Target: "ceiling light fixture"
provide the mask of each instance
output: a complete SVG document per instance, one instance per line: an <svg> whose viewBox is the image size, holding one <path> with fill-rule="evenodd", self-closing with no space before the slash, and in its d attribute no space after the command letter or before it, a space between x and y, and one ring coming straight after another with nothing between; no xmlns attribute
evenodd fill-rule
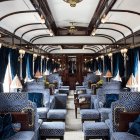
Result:
<svg viewBox="0 0 140 140"><path fill-rule="evenodd" d="M76 7L76 4L82 1L83 0L62 0L70 4L71 7Z"/></svg>

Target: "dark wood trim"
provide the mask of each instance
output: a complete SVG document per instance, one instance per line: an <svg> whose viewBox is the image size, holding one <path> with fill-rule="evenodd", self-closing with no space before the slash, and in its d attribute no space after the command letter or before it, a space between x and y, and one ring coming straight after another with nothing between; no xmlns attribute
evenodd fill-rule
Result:
<svg viewBox="0 0 140 140"><path fill-rule="evenodd" d="M49 52L48 50L49 53L55 50L60 50L60 48L55 48L57 49L51 49Z"/></svg>
<svg viewBox="0 0 140 140"><path fill-rule="evenodd" d="M96 9L89 24L88 29L90 30L87 31L89 35L90 35L94 27L93 26L94 24L95 26L98 19L101 15L104 9L107 2L107 0L100 0Z"/></svg>
<svg viewBox="0 0 140 140"><path fill-rule="evenodd" d="M112 22L106 22L103 24L113 24L122 26L126 28L131 32L132 36L132 41L134 45L135 40L134 42L134 33L132 29L128 26L120 23Z"/></svg>
<svg viewBox="0 0 140 140"><path fill-rule="evenodd" d="M39 12L36 10L30 10L26 11L18 11L10 13L1 17L0 20L1 21L6 18L13 15L25 13L30 13Z"/></svg>
<svg viewBox="0 0 140 140"><path fill-rule="evenodd" d="M100 14L95 13L94 19L96 16L96 20L90 24L92 25L88 27L90 28L90 29L88 33L90 35L92 32L94 28L99 28L97 27L101 24L101 20L102 19L98 20L101 16L102 13L104 9L106 4L107 4L108 0L103 4L103 8L100 12ZM105 14L107 15L112 8L116 2L116 0L112 0L106 9L104 13ZM100 0L100 3L104 1Z"/></svg>
<svg viewBox="0 0 140 140"><path fill-rule="evenodd" d="M35 45L113 45L111 46L115 45L119 45L122 46L131 45L129 43L123 44L125 43L118 43L114 44L104 43L92 43L84 44L85 43L80 44L82 43L70 44L65 43L61 44L63 43L59 44L60 43L56 44L46 43L48 44L32 44Z"/></svg>
<svg viewBox="0 0 140 140"><path fill-rule="evenodd" d="M47 22L48 26L49 29L53 29L51 30L55 33L53 34L57 34L57 28L53 17L50 9L49 8L47 0L37 0L37 2L42 10L46 17Z"/></svg>
<svg viewBox="0 0 140 140"><path fill-rule="evenodd" d="M42 23L28 23L30 24L25 24L16 28L13 33L15 34L17 31L18 30L24 27L32 25L42 25Z"/></svg>
<svg viewBox="0 0 140 140"><path fill-rule="evenodd" d="M113 9L109 11L112 12L123 12L128 13L135 14L139 16L140 16L140 13L135 11L127 10L123 10Z"/></svg>
<svg viewBox="0 0 140 140"><path fill-rule="evenodd" d="M99 35L102 36L103 35L110 38L116 43L116 39L113 37L109 35L103 34L95 34L95 36Z"/></svg>
<svg viewBox="0 0 140 140"><path fill-rule="evenodd" d="M103 28L99 27L96 29L102 29L115 31L119 33L123 36L124 42L125 45L126 43L125 35L120 31L112 28Z"/></svg>
<svg viewBox="0 0 140 140"><path fill-rule="evenodd" d="M24 35L30 32L40 30L47 30L49 28L35 28L37 29L32 29L25 32L21 35L21 37L22 39Z"/></svg>
<svg viewBox="0 0 140 140"><path fill-rule="evenodd" d="M83 49L92 50L95 54L96 52L94 49L90 48L85 48Z"/></svg>
<svg viewBox="0 0 140 140"><path fill-rule="evenodd" d="M33 38L30 39L30 42L33 43L33 42L41 37L50 37L50 35L48 34L41 34L43 35L38 35L33 37Z"/></svg>
<svg viewBox="0 0 140 140"><path fill-rule="evenodd" d="M103 37L103 38L106 38L111 41L112 43L115 43L115 42L113 42L113 40L110 37L107 37L107 35L104 35L104 34L97 34L96 36L98 36L98 37ZM45 36L44 35L41 36L41 35L38 38L36 38L34 40L33 39L31 43L34 43L34 41L38 40L38 39L45 38L45 37L49 37L45 35ZM49 36L50 37L50 36ZM94 36L93 36L94 37ZM31 40L31 39L30 39Z"/></svg>

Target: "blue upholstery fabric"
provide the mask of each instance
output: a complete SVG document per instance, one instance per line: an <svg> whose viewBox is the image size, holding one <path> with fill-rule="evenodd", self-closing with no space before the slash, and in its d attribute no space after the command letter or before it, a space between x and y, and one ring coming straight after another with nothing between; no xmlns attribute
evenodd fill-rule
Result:
<svg viewBox="0 0 140 140"><path fill-rule="evenodd" d="M101 118L100 117L101 121L101 122L105 122L105 120L109 118L109 114L111 111L111 109L109 108L102 108L98 109L99 113Z"/></svg>
<svg viewBox="0 0 140 140"><path fill-rule="evenodd" d="M140 114L138 117L131 126L129 130L128 129L128 133L130 133L136 135L140 137Z"/></svg>
<svg viewBox="0 0 140 140"><path fill-rule="evenodd" d="M53 109L49 110L49 111L47 115L47 118L50 119L65 119L67 111L64 109Z"/></svg>
<svg viewBox="0 0 140 140"><path fill-rule="evenodd" d="M41 93L35 93L33 92L31 93L32 92L28 93L28 99L33 102L36 103L37 107L43 107L43 94Z"/></svg>
<svg viewBox="0 0 140 140"><path fill-rule="evenodd" d="M96 120L100 119L100 115L98 111L99 110L93 109L82 109L81 111L80 109L81 118L84 119L88 119L86 120L91 119Z"/></svg>
<svg viewBox="0 0 140 140"><path fill-rule="evenodd" d="M0 96L0 112L5 112L16 111L14 112L19 111L26 106L27 106L28 102L28 98L27 94L23 92L24 93L1 93Z"/></svg>
<svg viewBox="0 0 140 140"><path fill-rule="evenodd" d="M140 140L140 137L138 137L129 133L125 132L113 132L111 136L111 140Z"/></svg>
<svg viewBox="0 0 140 140"><path fill-rule="evenodd" d="M83 125L83 131L85 136L109 136L109 129L105 123L103 122L95 122L97 123L93 122L84 122Z"/></svg>
<svg viewBox="0 0 140 140"><path fill-rule="evenodd" d="M64 136L65 128L65 123L63 122L43 122L43 123L40 128L40 135L43 136Z"/></svg>
<svg viewBox="0 0 140 140"><path fill-rule="evenodd" d="M45 107L39 107L38 109L37 107L37 112L39 116L40 119L45 119L47 116L47 114L49 110L49 108Z"/></svg>
<svg viewBox="0 0 140 140"><path fill-rule="evenodd" d="M9 137L11 138L5 139L8 140L36 140L34 131L21 131L15 134L16 135Z"/></svg>
<svg viewBox="0 0 140 140"><path fill-rule="evenodd" d="M111 107L111 103L118 100L119 98L119 94L106 94L105 97L106 95L106 100L104 106L104 107L109 108Z"/></svg>
<svg viewBox="0 0 140 140"><path fill-rule="evenodd" d="M10 137L14 135L15 133L15 132L12 126L12 117L10 113L6 113L8 114L2 115L1 114L0 119L2 123L1 122L2 127L1 136L0 134L0 139L5 139Z"/></svg>

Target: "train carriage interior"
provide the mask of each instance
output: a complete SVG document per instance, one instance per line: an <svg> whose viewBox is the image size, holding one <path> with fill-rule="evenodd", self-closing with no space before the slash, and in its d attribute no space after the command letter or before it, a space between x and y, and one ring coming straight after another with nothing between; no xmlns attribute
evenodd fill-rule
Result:
<svg viewBox="0 0 140 140"><path fill-rule="evenodd" d="M63 140L89 140L93 139L98 140L140 140L140 0L0 0L0 140L52 140L56 139Z"/></svg>

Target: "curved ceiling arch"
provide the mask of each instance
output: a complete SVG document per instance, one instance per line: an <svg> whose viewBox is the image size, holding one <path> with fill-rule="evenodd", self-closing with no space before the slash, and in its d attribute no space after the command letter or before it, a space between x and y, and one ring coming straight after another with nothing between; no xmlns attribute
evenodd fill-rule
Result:
<svg viewBox="0 0 140 140"><path fill-rule="evenodd" d="M125 45L126 43L126 41L124 33L123 33L120 31L116 29L109 28L105 28L100 27L96 28L99 29L103 30L101 29L106 30L111 30L119 33L123 36L124 42Z"/></svg>
<svg viewBox="0 0 140 140"><path fill-rule="evenodd" d="M41 30L47 30L49 28L34 28L36 29L32 29L25 32L21 35L21 37L22 39L24 35L31 32Z"/></svg>
<svg viewBox="0 0 140 140"><path fill-rule="evenodd" d="M20 26L15 29L13 33L15 34L18 30L24 27L31 25L42 25L42 23L27 23L29 24L25 24Z"/></svg>
<svg viewBox="0 0 140 140"><path fill-rule="evenodd" d="M18 11L11 13L8 14L1 17L0 20L0 21L4 20L4 19L17 14L28 13L34 13L39 11L33 10L29 10L27 11Z"/></svg>

